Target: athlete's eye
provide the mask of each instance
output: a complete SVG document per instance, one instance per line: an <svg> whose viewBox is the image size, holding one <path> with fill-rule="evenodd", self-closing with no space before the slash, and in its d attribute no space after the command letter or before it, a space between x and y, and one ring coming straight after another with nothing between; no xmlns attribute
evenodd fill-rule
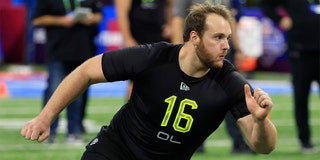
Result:
<svg viewBox="0 0 320 160"><path fill-rule="evenodd" d="M229 41L231 39L231 35L220 34L216 34L212 37L217 41L225 40Z"/></svg>
<svg viewBox="0 0 320 160"><path fill-rule="evenodd" d="M231 36L228 36L227 39L228 41L231 40Z"/></svg>
<svg viewBox="0 0 320 160"><path fill-rule="evenodd" d="M215 36L216 41L217 40L220 40L224 37L220 35L216 35L218 36Z"/></svg>

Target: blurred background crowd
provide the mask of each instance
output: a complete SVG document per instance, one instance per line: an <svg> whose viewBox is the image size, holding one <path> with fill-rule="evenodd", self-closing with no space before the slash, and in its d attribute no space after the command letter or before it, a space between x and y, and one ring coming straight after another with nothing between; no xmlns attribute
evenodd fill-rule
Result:
<svg viewBox="0 0 320 160"><path fill-rule="evenodd" d="M1 64L28 64L26 65L40 64L44 64L44 46L46 39L45 30L40 27L32 26L32 17L35 10L36 2L35 0L0 0L0 60ZM238 17L239 21L238 26L238 33L240 41L245 46L251 46L242 49L246 51L246 53L254 55L254 60L246 62L247 66L246 70L257 70L283 72L288 72L288 59L285 53L286 51L285 33L280 29L268 18L263 14L258 4L258 0L238 0L241 5L241 17ZM113 0L100 0L103 4L103 18L98 27L99 33L95 39L95 43L98 48L96 54L123 47L123 39L117 23L115 7Z"/></svg>

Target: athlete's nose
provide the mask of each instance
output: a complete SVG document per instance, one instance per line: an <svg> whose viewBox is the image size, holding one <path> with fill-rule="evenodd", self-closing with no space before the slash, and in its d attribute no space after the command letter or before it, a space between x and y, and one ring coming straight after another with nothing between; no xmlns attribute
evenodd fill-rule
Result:
<svg viewBox="0 0 320 160"><path fill-rule="evenodd" d="M225 50L229 50L230 48L229 42L228 39L224 39L226 40L223 40L222 45L223 49Z"/></svg>

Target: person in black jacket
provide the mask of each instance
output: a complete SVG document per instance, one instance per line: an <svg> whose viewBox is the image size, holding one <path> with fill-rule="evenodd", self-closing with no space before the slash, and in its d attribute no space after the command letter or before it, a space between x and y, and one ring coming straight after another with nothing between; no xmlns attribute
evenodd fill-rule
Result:
<svg viewBox="0 0 320 160"><path fill-rule="evenodd" d="M93 40L98 32L98 25L102 18L102 3L98 0L38 0L34 14L32 23L36 26L44 27L46 31L46 35L47 41L45 45L45 60L48 73L47 85L43 97L43 103L46 104L59 84L69 73L86 60L94 56L96 51L96 47ZM70 103L67 109L67 133L65 143L82 143L83 139L80 137L84 111L85 101L87 94L85 93L77 99ZM51 127L51 136L48 140L49 144L56 142L56 137L59 120L57 116Z"/></svg>
<svg viewBox="0 0 320 160"><path fill-rule="evenodd" d="M163 41L169 41L168 35L170 31L169 26L171 15L172 0L125 0L127 1L119 0L114 0L117 16L117 20L119 27L121 33L123 38L124 47L129 47L145 43L151 43ZM126 99L127 100L130 98L133 85L133 81L129 80L127 88Z"/></svg>
<svg viewBox="0 0 320 160"><path fill-rule="evenodd" d="M291 67L291 71L294 94L294 112L298 133L298 137L301 143L302 152L309 152L313 153L318 151L315 146L311 142L311 131L309 123L308 101L310 92L311 83L315 80L320 84L320 13L319 9L320 7L319 0L261 0L259 5L266 16L270 17L273 21L279 25L279 27L286 31L288 36L288 50Z"/></svg>

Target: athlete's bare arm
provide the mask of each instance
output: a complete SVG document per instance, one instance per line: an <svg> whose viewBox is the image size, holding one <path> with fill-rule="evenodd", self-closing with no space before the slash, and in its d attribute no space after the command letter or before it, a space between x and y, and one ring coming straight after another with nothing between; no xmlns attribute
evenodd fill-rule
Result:
<svg viewBox="0 0 320 160"><path fill-rule="evenodd" d="M248 142L250 146L255 152L264 154L268 154L273 151L276 145L277 137L277 131L275 127L271 121L268 117L269 113L272 108L272 101L268 94L259 88L254 90L254 95L252 96L248 85L245 85L244 90L245 90L245 94L247 106L251 114L242 118L240 118L237 122L240 128Z"/></svg>
<svg viewBox="0 0 320 160"><path fill-rule="evenodd" d="M36 140L39 142L45 141L44 140L49 137L50 130L50 126L53 121L60 112L86 89L87 89L89 85L100 82L105 82L106 80L103 74L101 65L102 55L97 56L92 58L88 60L81 65L72 72L63 80L54 93L39 115L34 118L30 121L26 123L26 125L22 128L21 133L22 136L29 140Z"/></svg>

